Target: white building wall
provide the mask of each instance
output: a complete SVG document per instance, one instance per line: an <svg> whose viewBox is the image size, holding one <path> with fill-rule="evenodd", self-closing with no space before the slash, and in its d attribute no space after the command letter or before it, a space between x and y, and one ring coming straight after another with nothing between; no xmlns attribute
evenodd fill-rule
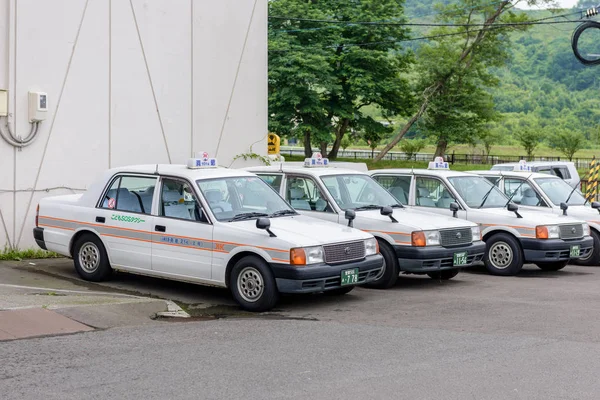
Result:
<svg viewBox="0 0 600 400"><path fill-rule="evenodd" d="M31 90L48 92L48 118L41 123L37 141L19 151L0 139L0 250L8 245L21 248L34 247L32 231L37 203L41 197L78 192L108 167L144 163L182 163L196 151L207 151L218 158L221 166L242 166L241 160L231 164L237 154L250 152L266 154L267 112L267 0L0 0L0 89L9 89L9 121L16 135L24 137L29 133L27 94Z"/></svg>

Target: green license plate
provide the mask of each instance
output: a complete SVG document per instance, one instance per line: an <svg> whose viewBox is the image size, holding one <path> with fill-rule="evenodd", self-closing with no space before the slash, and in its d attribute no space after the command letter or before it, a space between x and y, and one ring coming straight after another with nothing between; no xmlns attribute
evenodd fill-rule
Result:
<svg viewBox="0 0 600 400"><path fill-rule="evenodd" d="M462 252L458 253L454 253L453 261L453 265L456 266L460 266L467 265L467 257L468 253L466 252Z"/></svg>
<svg viewBox="0 0 600 400"><path fill-rule="evenodd" d="M575 246L571 246L570 251L570 257L572 258L581 256L580 255L580 246L578 245L573 245Z"/></svg>
<svg viewBox="0 0 600 400"><path fill-rule="evenodd" d="M347 285L356 284L358 283L359 274L359 270L360 269L356 268L354 269L342 270L341 273L341 285L343 286Z"/></svg>

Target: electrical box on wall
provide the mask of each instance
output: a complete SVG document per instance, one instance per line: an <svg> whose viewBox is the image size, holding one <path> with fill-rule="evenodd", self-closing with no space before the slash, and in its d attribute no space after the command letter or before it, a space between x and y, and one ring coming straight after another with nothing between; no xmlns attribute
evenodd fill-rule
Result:
<svg viewBox="0 0 600 400"><path fill-rule="evenodd" d="M48 106L47 101L47 93L39 92L29 92L29 122L37 122L42 121L46 119L47 110Z"/></svg>
<svg viewBox="0 0 600 400"><path fill-rule="evenodd" d="M0 88L0 117L4 117L8 116L8 91L6 90L1 90Z"/></svg>

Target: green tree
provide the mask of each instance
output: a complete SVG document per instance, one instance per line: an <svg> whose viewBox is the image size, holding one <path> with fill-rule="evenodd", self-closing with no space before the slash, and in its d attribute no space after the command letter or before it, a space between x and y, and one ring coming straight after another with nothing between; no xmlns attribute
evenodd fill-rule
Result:
<svg viewBox="0 0 600 400"><path fill-rule="evenodd" d="M542 131L536 128L527 128L518 131L515 133L515 137L526 152L529 160L531 160L538 145L539 145L543 135Z"/></svg>
<svg viewBox="0 0 600 400"><path fill-rule="evenodd" d="M406 154L408 160L412 159L415 155L425 147L427 143L425 139L408 139L404 138L406 139L401 140L399 144L400 149Z"/></svg>
<svg viewBox="0 0 600 400"><path fill-rule="evenodd" d="M403 76L412 62L411 54L404 51L398 42L407 38L407 27L393 25L359 25L349 23L353 21L384 21L405 22L403 15L403 1L393 0L365 0L360 2L344 0L270 0L269 8L269 130L285 137L293 132L304 138L305 152L308 157L312 153L310 145L317 144L325 157L336 158L342 140L351 129L367 132L377 121L363 113L363 108L368 105L376 105L385 119L406 113L413 101L407 79ZM386 133L386 128L378 124L377 133ZM333 21L327 24L309 21L313 19ZM327 152L329 143L332 149Z"/></svg>
<svg viewBox="0 0 600 400"><path fill-rule="evenodd" d="M490 68L504 65L508 59L508 32L527 29L525 25L517 25L529 19L525 13L514 11L515 2L507 0L491 3L486 0L460 0L440 7L439 22L458 24L459 26L438 28L431 31L431 35L437 35L430 44L423 46L418 53L419 65L417 70L419 74L420 105L406 124L379 154L375 161L381 160L389 150L394 147L416 122L427 112L426 120L422 124L431 136L438 135L438 146L435 154L443 153L451 140L463 140L466 135L473 135L481 130L484 123L495 118L492 100L483 89L495 85L497 81L490 72ZM529 4L542 3L546 2L533 0ZM499 23L509 23L513 25L499 25ZM468 101L467 105L460 102Z"/></svg>
<svg viewBox="0 0 600 400"><path fill-rule="evenodd" d="M364 133L363 132L362 138L366 141L368 145L371 150L371 158L373 158L375 149L377 148L382 139L382 135L380 132L376 131L368 131Z"/></svg>
<svg viewBox="0 0 600 400"><path fill-rule="evenodd" d="M585 143L585 137L579 132L570 132L564 129L558 129L549 139L550 146L557 149L571 161L575 153L581 149L582 149Z"/></svg>
<svg viewBox="0 0 600 400"><path fill-rule="evenodd" d="M485 153L486 163L488 163L490 153L493 146L500 143L503 135L501 131L497 129L488 129L483 132L480 138L482 144L484 148Z"/></svg>
<svg viewBox="0 0 600 400"><path fill-rule="evenodd" d="M345 135L343 139L341 141L340 145L343 151L345 152L347 148L351 145L352 145L352 140L350 135Z"/></svg>

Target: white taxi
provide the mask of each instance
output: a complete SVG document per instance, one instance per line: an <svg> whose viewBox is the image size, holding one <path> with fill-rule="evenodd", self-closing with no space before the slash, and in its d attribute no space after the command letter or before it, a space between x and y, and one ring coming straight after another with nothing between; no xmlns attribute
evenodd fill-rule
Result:
<svg viewBox="0 0 600 400"><path fill-rule="evenodd" d="M586 257L592 252L593 242L588 225L585 221L562 215L558 216L529 210L522 211L503 194L499 189L482 176L449 170L447 163L437 158L427 169L387 169L370 171L371 175L398 199L417 209L445 215L451 215L474 222L482 226L483 239L486 243L485 265L489 272L498 275L513 275L519 272L525 262L535 263L542 270L556 271L565 267L571 259Z"/></svg>
<svg viewBox="0 0 600 400"><path fill-rule="evenodd" d="M76 270L83 279L97 281L105 279L115 270L215 286L228 287L236 300L244 309L255 311L269 310L277 303L279 293L325 292L332 294L347 294L355 285L372 282L382 269L383 259L378 250L378 243L372 235L358 230L312 219L299 215L265 182L249 172L216 167L216 160L205 156L189 160L187 165L142 165L110 169L83 194L49 197L39 202L34 237L39 247L73 258Z"/></svg>
<svg viewBox="0 0 600 400"><path fill-rule="evenodd" d="M435 279L450 279L456 276L461 269L481 262L485 249L478 225L470 222L407 209L367 174L352 169L334 168L318 153L306 160L304 166L292 165L285 163L269 166L247 168L270 184L301 214L346 225L349 217L353 226L373 234L379 242L380 250L385 260L383 272L369 287L388 288L395 284L400 273L425 274Z"/></svg>
<svg viewBox="0 0 600 400"><path fill-rule="evenodd" d="M522 209L529 209L552 213L558 215L563 214L586 221L591 229L591 235L594 240L593 250L588 256L575 260L578 265L600 265L600 202L589 202L576 187L572 187L560 177L536 172L516 171L471 171L485 177L494 184Z"/></svg>

